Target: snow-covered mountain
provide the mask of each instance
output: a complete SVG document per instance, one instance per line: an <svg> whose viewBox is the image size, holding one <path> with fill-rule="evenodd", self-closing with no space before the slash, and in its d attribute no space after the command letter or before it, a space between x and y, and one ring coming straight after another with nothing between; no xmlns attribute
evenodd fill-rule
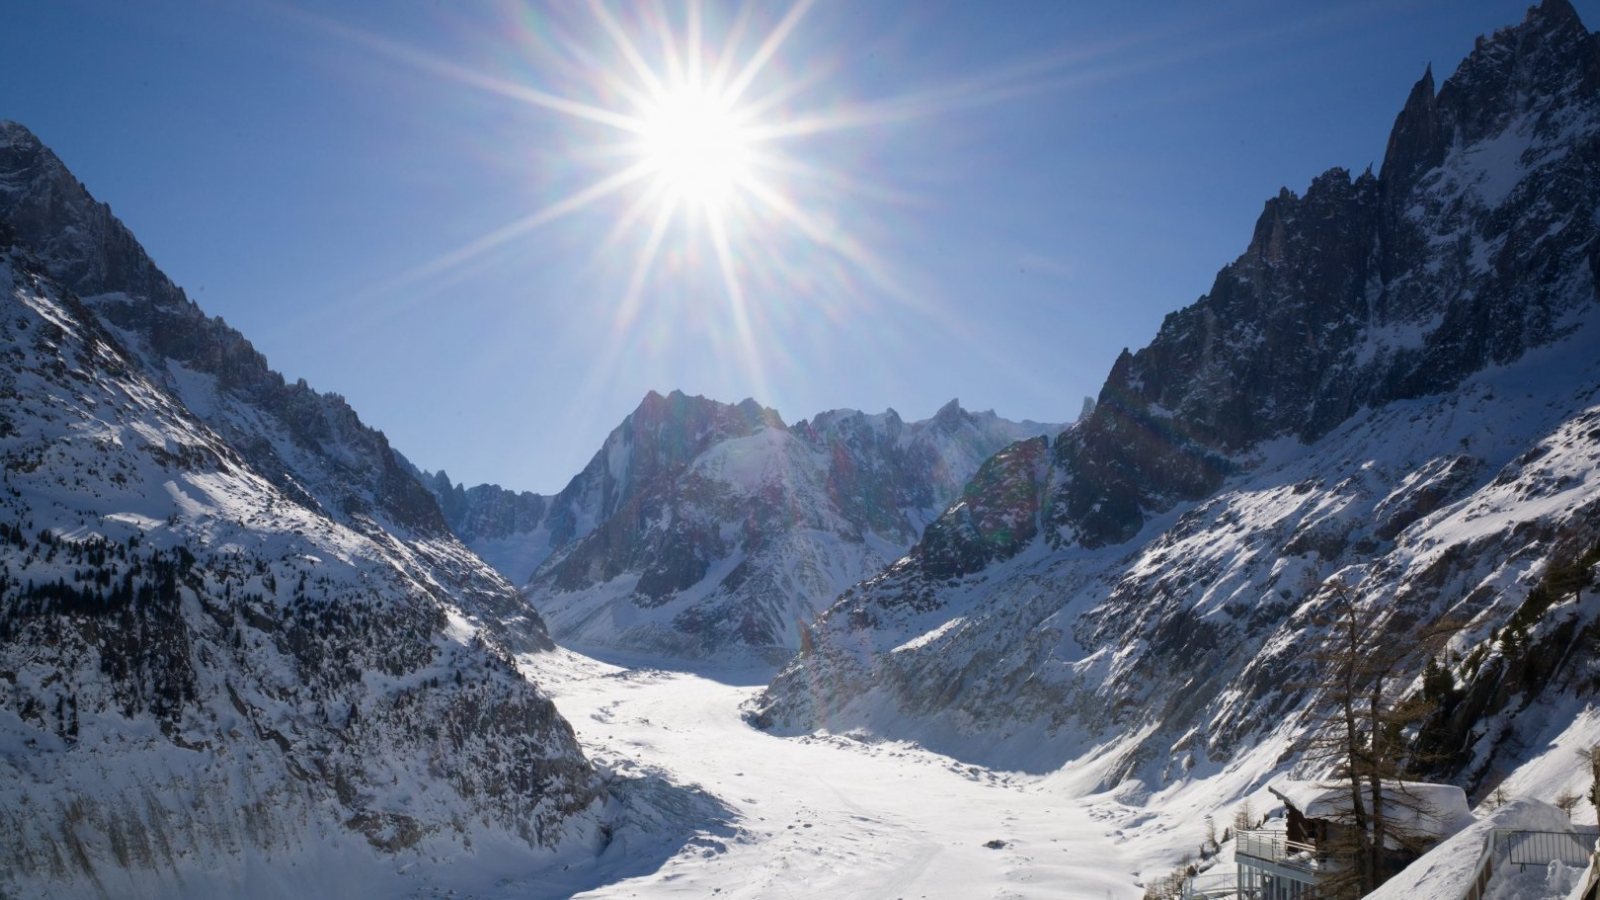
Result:
<svg viewBox="0 0 1600 900"><path fill-rule="evenodd" d="M509 650L552 646L511 585L458 542L425 489L340 398L284 381L238 333L204 314L156 268L128 232L23 126L0 122L0 429L0 827L0 895L130 896L233 894L243 880L267 872L284 891L393 874L410 860L509 852L526 861L591 855L605 838L601 782L548 698L519 672ZM480 619L509 624L500 637L478 626Z"/></svg>
<svg viewBox="0 0 1600 900"><path fill-rule="evenodd" d="M768 728L859 730L915 739L971 760L1043 771L1073 760L1100 785L1138 784L1138 797L1166 789L1169 808L1206 779L1226 780L1237 798L1297 761L1291 736L1306 727L1308 658L1327 621L1329 578L1342 578L1383 621L1399 651L1423 625L1448 619L1458 626L1429 689L1442 704L1428 734L1451 755L1442 772L1479 791L1550 753L1574 757L1529 791L1549 795L1577 786L1576 729L1594 731L1588 707L1600 682L1600 599L1561 588L1559 575L1593 574L1600 542L1600 46L1565 0L1547 0L1520 24L1485 38L1438 90L1426 72L1398 115L1380 174L1329 170L1300 195L1285 191L1268 202L1247 248L1198 302L1169 316L1149 346L1118 358L1091 414L1060 436L1013 445L990 460L907 556L850 590L810 628L806 646L750 709L751 720ZM1399 690L1421 689L1422 658L1411 658Z"/></svg>
<svg viewBox="0 0 1600 900"><path fill-rule="evenodd" d="M653 392L610 434L586 468L555 497L511 493L492 485L466 489L442 475L423 475L459 536L487 560L533 573L524 592L558 639L586 646L659 652L686 658L749 651L787 654L797 648L804 626L843 590L904 553L927 523L938 516L982 460L1013 441L1059 432L1064 426L1003 420L991 412L971 413L952 400L929 420L906 424L893 410L875 415L837 409L787 427L777 413L750 400L731 405L677 392L664 396Z"/></svg>
<svg viewBox="0 0 1600 900"><path fill-rule="evenodd" d="M524 583L551 552L552 537L545 521L551 509L553 498L527 491L513 491L496 484L482 484L471 487L452 481L447 471L429 472L413 468L415 474L434 496L449 528L470 549L514 584Z"/></svg>

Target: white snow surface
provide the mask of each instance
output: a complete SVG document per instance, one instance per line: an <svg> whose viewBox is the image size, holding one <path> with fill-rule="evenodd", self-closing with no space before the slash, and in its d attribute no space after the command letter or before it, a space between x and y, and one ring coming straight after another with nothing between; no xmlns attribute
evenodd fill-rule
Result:
<svg viewBox="0 0 1600 900"><path fill-rule="evenodd" d="M1386 816L1402 829L1435 835L1453 834L1474 821L1464 790L1453 785L1416 782L1403 782L1389 785L1392 790ZM1272 791L1309 818L1347 820L1351 809L1347 784L1329 781L1285 780L1272 784ZM1367 808L1372 808L1372 791L1367 789L1363 791Z"/></svg>
<svg viewBox="0 0 1600 900"><path fill-rule="evenodd" d="M740 708L771 672L761 669L674 671L654 666L672 661L628 658L626 668L565 650L524 656L575 728L586 753L598 766L624 771L654 770L661 778L707 792L726 806L727 819L704 822L682 847L652 870L620 874L607 859L572 876L581 898L976 898L1134 898L1142 895L1140 863L1149 851L1118 828L1143 815L1112 796L1081 794L1072 778L1040 778L983 769L903 742L874 741L859 735L826 733L784 739L752 728L740 719ZM661 856L660 839L640 832L625 838L647 858ZM548 896L525 884L526 896Z"/></svg>

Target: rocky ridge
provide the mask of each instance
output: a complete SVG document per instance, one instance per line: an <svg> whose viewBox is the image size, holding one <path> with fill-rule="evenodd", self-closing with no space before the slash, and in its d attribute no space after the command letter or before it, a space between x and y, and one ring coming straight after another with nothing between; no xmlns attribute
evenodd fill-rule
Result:
<svg viewBox="0 0 1600 900"><path fill-rule="evenodd" d="M802 627L843 589L904 552L986 457L1013 441L1059 431L1062 426L1008 422L991 413L971 413L953 400L927 421L906 423L892 410L876 415L837 409L788 426L777 413L750 400L731 405L674 392L665 396L652 392L610 435L585 469L556 497L518 496L491 486L466 489L435 476L427 480L448 512L461 499L458 533L488 558L541 559L524 591L558 638L585 646L648 651L693 658L726 653L786 654L799 646Z"/></svg>
<svg viewBox="0 0 1600 900"><path fill-rule="evenodd" d="M809 631L807 646L750 709L760 726L803 731L823 726L915 739L980 762L1046 770L1070 761L1098 772L1098 784L1180 792L1208 777L1240 778L1244 788L1296 765L1295 736L1305 729L1307 655L1327 615L1329 579L1343 579L1402 644L1418 626L1445 619L1459 624L1433 683L1444 696L1451 760L1441 774L1486 791L1574 724L1559 712L1600 686L1595 598L1542 587L1600 540L1600 389L1596 219L1600 203L1600 48L1565 0L1548 0L1519 25L1485 38L1437 92L1427 71L1398 115L1380 174L1330 170L1300 195L1285 191L1267 203L1248 246L1199 301L1169 316L1149 346L1118 358L1091 414L1057 439L1009 449L990 463L905 558L848 591ZM1397 690L1421 690L1421 659L1412 659Z"/></svg>

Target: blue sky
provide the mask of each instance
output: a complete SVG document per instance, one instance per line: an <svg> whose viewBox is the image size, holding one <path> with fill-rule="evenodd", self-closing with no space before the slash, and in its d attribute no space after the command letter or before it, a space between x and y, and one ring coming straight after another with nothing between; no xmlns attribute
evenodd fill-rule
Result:
<svg viewBox="0 0 1600 900"><path fill-rule="evenodd" d="M732 403L751 396L794 421L837 406L926 418L950 398L1013 418L1068 420L1098 387L1120 349L1145 345L1166 313L1192 302L1245 246L1263 202L1284 185L1297 192L1328 167L1378 167L1392 118L1429 61L1442 82L1481 34L1522 20L1523 2L1298 2L1134 3L818 1L800 10L779 1L748 8L740 41L727 41L739 8L708 1L699 13L706 72L725 57L735 73L764 57L742 95L766 162L718 215L655 205L647 177L585 204L565 203L634 163L616 128L562 106L637 116L628 92L643 82L600 17L581 3L271 3L156 0L134 4L59 0L13 5L0 38L0 116L27 124L130 226L164 270L209 312L239 328L285 375L340 394L417 464L468 482L556 492L648 390L680 389ZM613 5L608 16L650 73L667 73L666 46L689 58L685 6ZM1575 4L1592 28L1600 19L1600 2Z"/></svg>

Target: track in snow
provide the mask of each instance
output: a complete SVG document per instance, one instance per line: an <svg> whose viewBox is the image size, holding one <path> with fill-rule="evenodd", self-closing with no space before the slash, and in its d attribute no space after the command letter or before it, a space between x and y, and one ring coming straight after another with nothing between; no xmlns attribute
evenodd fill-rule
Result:
<svg viewBox="0 0 1600 900"><path fill-rule="evenodd" d="M739 706L757 691L765 673L715 673L717 677L644 667L624 668L565 651L528 658L530 667L574 726L587 754L601 767L627 774L653 773L676 785L696 787L706 801L691 810L701 821L678 819L679 828L644 825L619 830L617 844L594 869L561 889L585 898L1052 898L1131 898L1140 896L1132 868L1103 823L1090 818L1083 802L1067 798L1036 779L980 769L904 743L867 743L837 734L779 738L749 727L740 717Z"/></svg>

